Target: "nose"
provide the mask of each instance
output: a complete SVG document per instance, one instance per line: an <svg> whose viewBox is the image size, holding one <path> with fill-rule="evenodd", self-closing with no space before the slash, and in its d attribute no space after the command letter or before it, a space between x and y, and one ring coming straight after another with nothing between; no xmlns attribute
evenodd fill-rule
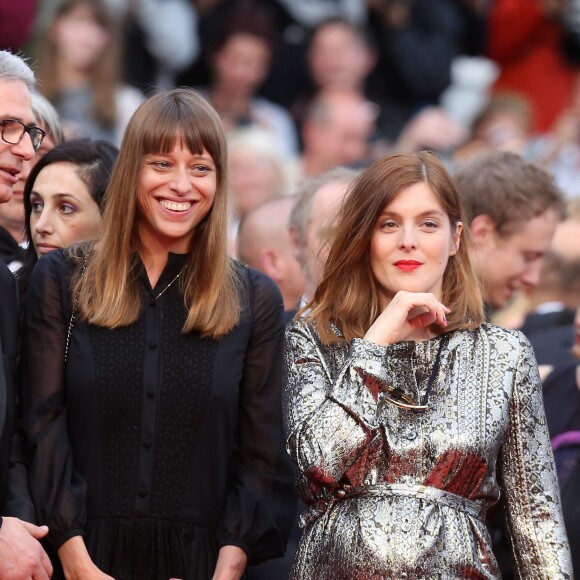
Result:
<svg viewBox="0 0 580 580"><path fill-rule="evenodd" d="M29 160L33 159L36 153L33 147L31 138L29 134L25 132L21 139L19 143L11 146L11 150L13 154L18 156L25 160Z"/></svg>
<svg viewBox="0 0 580 580"><path fill-rule="evenodd" d="M537 260L527 266L524 272L520 278L522 284L531 288L535 287L538 283L540 279L541 271L543 260Z"/></svg>
<svg viewBox="0 0 580 580"><path fill-rule="evenodd" d="M413 250L417 248L417 243L415 233L413 228L409 227L402 227L400 231L400 237L398 241L398 248L401 250L408 251Z"/></svg>
<svg viewBox="0 0 580 580"><path fill-rule="evenodd" d="M171 189L179 195L184 195L190 192L192 188L191 179L186 168L176 168L174 178L171 183Z"/></svg>
<svg viewBox="0 0 580 580"><path fill-rule="evenodd" d="M48 234L53 233L54 229L52 225L50 217L49 212L43 209L38 218L34 227L35 232L39 234Z"/></svg>

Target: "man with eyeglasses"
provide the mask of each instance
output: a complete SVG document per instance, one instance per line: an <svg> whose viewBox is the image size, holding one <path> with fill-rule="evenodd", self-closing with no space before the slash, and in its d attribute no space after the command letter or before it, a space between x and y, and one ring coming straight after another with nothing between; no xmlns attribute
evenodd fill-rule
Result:
<svg viewBox="0 0 580 580"><path fill-rule="evenodd" d="M27 485L20 463L11 459L16 420L17 333L18 319L16 283L13 276L4 264L0 264L0 578L44 580L52 575L52 566L39 541L48 531L46 527L39 527L15 517L2 517L2 514L13 513L20 515L31 514L30 507L26 505ZM0 51L0 204L11 200L13 187L17 182L24 161L32 159L44 136L44 131L36 127L31 107L30 91L35 83L34 75L24 60L6 51ZM9 492L9 478L11 483Z"/></svg>

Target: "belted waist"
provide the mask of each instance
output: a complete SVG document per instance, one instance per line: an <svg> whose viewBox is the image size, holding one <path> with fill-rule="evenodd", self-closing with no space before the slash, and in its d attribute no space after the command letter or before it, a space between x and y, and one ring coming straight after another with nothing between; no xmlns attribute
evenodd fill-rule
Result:
<svg viewBox="0 0 580 580"><path fill-rule="evenodd" d="M364 486L357 488L346 485L338 488L327 498L323 498L308 510L301 518L300 524L303 528L325 513L331 505L350 498L359 497L382 497L397 496L410 497L458 510L483 521L486 513L486 506L450 492L433 487L419 484L407 484L397 483L395 484L377 484Z"/></svg>

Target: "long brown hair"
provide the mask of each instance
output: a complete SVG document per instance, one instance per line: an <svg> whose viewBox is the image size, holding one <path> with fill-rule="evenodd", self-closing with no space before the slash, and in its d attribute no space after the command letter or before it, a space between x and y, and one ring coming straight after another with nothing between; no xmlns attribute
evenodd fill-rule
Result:
<svg viewBox="0 0 580 580"><path fill-rule="evenodd" d="M66 16L78 6L86 5L90 9L95 21L110 35L110 41L90 73L91 88L93 93L92 111L96 119L105 126L113 126L117 114L116 91L121 81L121 64L119 56L122 52L119 27L110 13L105 0L62 0L55 9L50 22L45 28L38 47L38 62L36 71L39 82L38 90L52 103L57 102L62 90L58 72L56 46L52 37L54 24L58 19Z"/></svg>
<svg viewBox="0 0 580 580"><path fill-rule="evenodd" d="M385 208L400 192L417 183L426 182L437 197L453 226L460 222L465 224L457 253L451 256L444 274L442 302L451 309L446 330L478 327L484 319L481 289L469 261L470 238L459 193L451 177L439 159L429 151L415 154L398 154L389 156L375 162L354 181L339 212L333 239L323 278L307 311L306 319L316 322L320 338L326 343L362 337L382 311L380 288L372 272L370 260L370 244L377 220ZM343 332L340 338L333 330L334 324Z"/></svg>
<svg viewBox="0 0 580 580"><path fill-rule="evenodd" d="M160 92L146 100L134 114L127 128L106 196L102 238L95 246L90 256L85 275L76 281L73 291L79 290L79 312L89 323L110 328L129 325L138 319L141 306L137 276L138 261L134 254L140 250L137 215L137 195L144 157L152 153L166 154L172 150L176 141L181 139L193 154L201 154L204 148L215 162L217 182L214 203L208 215L197 225L188 252L184 274L179 281L188 313L183 332L200 331L203 335L218 338L228 332L238 322L241 308L238 289L240 282L234 265L227 256L227 145L221 122L216 112L198 93L191 89L175 89Z"/></svg>

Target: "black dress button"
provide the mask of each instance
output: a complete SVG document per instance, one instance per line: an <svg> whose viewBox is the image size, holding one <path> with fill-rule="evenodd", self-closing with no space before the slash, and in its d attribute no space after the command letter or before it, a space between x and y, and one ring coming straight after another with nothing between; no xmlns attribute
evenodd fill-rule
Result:
<svg viewBox="0 0 580 580"><path fill-rule="evenodd" d="M157 343L152 341L148 343L148 348L153 350L157 348Z"/></svg>
<svg viewBox="0 0 580 580"><path fill-rule="evenodd" d="M146 489L143 488L138 491L138 496L142 498L143 498L147 497L149 493L147 489Z"/></svg>
<svg viewBox="0 0 580 580"><path fill-rule="evenodd" d="M155 392L150 390L146 392L148 399L153 399L155 396Z"/></svg>
<svg viewBox="0 0 580 580"><path fill-rule="evenodd" d="M143 445L144 448L147 449L151 449L152 447L152 446L151 442L144 442Z"/></svg>
<svg viewBox="0 0 580 580"><path fill-rule="evenodd" d="M149 306L154 307L155 307L157 303L155 299L156 298L150 298L149 301Z"/></svg>

